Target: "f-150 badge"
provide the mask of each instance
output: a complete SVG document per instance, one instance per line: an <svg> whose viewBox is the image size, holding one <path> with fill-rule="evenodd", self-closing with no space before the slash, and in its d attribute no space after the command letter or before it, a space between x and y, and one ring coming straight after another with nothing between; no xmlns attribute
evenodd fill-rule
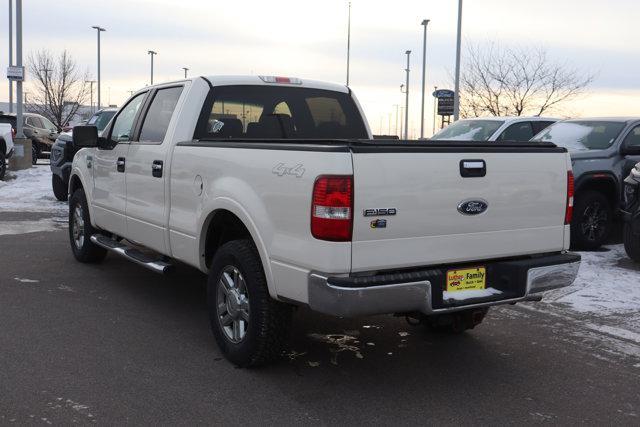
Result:
<svg viewBox="0 0 640 427"><path fill-rule="evenodd" d="M372 208L370 209L364 209L363 212L363 217L378 216L391 216L396 215L398 209L394 208Z"/></svg>

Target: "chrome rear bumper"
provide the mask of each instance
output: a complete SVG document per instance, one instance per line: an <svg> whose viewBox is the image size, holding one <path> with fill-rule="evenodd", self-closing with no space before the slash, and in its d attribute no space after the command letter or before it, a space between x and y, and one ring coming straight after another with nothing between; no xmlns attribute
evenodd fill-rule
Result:
<svg viewBox="0 0 640 427"><path fill-rule="evenodd" d="M580 256L572 254L553 256L553 261L560 259L564 262L553 264L535 266L544 263L544 258L533 259L531 268L526 267L526 281L524 294L516 297L498 299L490 297L469 300L468 304L459 304L454 306L438 307L433 303L434 290L436 289L437 275L433 270L425 270L424 274L419 273L369 276L364 279L354 277L351 283L346 277L331 277L325 274L311 273L308 280L309 305L313 310L327 314L343 317L351 317L380 314L420 312L426 315L458 311L472 308L513 303L536 298L533 294L571 285L577 276L580 263Z"/></svg>

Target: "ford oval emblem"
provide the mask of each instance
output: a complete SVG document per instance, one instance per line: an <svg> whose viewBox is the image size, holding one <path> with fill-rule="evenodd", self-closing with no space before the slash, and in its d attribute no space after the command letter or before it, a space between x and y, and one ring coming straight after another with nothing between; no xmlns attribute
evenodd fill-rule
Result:
<svg viewBox="0 0 640 427"><path fill-rule="evenodd" d="M480 199L475 199L471 200L467 200L460 203L457 208L458 212L464 215L477 215L482 213L486 211L488 207L487 201Z"/></svg>

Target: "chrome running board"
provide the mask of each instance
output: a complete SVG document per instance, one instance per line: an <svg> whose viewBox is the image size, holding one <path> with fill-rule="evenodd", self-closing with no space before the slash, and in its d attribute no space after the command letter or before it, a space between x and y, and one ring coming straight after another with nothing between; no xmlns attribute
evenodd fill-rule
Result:
<svg viewBox="0 0 640 427"><path fill-rule="evenodd" d="M152 258L148 255L134 248L114 240L106 236L98 234L94 234L90 238L93 243L101 247L119 255L133 262L149 269L157 273L166 274L172 269L173 265L162 260Z"/></svg>

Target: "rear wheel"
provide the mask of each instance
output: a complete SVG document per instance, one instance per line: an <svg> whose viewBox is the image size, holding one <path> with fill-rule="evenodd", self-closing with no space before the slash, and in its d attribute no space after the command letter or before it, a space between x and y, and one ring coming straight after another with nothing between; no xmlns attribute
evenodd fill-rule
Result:
<svg viewBox="0 0 640 427"><path fill-rule="evenodd" d="M67 201L68 197L67 190L67 186L61 178L57 174L52 174L52 188L55 196L57 200L62 201Z"/></svg>
<svg viewBox="0 0 640 427"><path fill-rule="evenodd" d="M631 225L625 222L623 233L623 237L625 250L628 256L634 261L640 263L640 235L634 234Z"/></svg>
<svg viewBox="0 0 640 427"><path fill-rule="evenodd" d="M586 191L576 197L573 218L571 224L571 239L572 247L579 249L593 250L597 249L606 242L610 234L612 217L612 209L608 200L602 193L595 191Z"/></svg>
<svg viewBox="0 0 640 427"><path fill-rule="evenodd" d="M207 287L208 308L212 331L217 343L225 357L233 363L241 367L252 367L266 364L279 358L285 346L291 319L291 307L276 301L270 297L259 256L252 242L248 240L236 240L224 244L215 254L210 271Z"/></svg>
<svg viewBox="0 0 640 427"><path fill-rule="evenodd" d="M91 225L86 197L82 188L74 192L69 202L69 233L71 248L75 258L82 263L96 263L102 261L107 254L107 250L94 244L90 239L92 235L97 233L97 230Z"/></svg>
<svg viewBox="0 0 640 427"><path fill-rule="evenodd" d="M4 177L6 172L6 155L5 153L0 151L0 179L1 181ZM0 147L0 150L2 150L2 147Z"/></svg>
<svg viewBox="0 0 640 427"><path fill-rule="evenodd" d="M426 316L423 320L429 330L437 333L454 334L460 334L467 330L474 328L482 322L488 312L489 308L480 308L478 309L471 309L450 313L436 315Z"/></svg>

